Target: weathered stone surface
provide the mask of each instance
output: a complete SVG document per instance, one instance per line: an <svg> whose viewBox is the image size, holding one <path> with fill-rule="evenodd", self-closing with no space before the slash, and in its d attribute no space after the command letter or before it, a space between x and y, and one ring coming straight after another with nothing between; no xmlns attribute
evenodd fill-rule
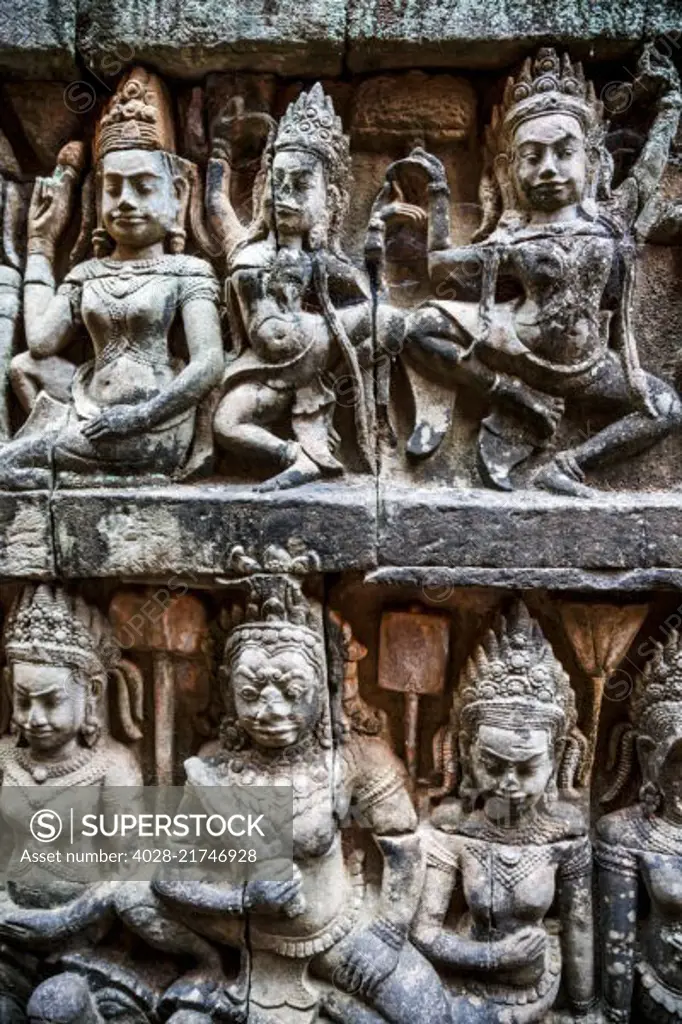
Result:
<svg viewBox="0 0 682 1024"><path fill-rule="evenodd" d="M178 0L155 5L112 3L107 0L83 0L79 12L79 50L89 67L112 74L112 62L141 61L171 75L196 78L208 72L241 69L299 75L338 74L342 66L346 13L345 1L315 0L305 5L279 0L254 0L233 4L206 1L183 3Z"/></svg>
<svg viewBox="0 0 682 1024"><path fill-rule="evenodd" d="M646 36L680 33L679 6L672 0L652 5L643 0L626 5L574 0L561 4L549 4L541 0L521 0L517 3L500 5L491 0L482 3L475 0L454 4L449 0L424 3L420 0L353 0L349 13L349 40L348 61L353 72L405 67L503 67L527 55L529 49L549 40L572 48L573 54L589 57L613 58L629 52Z"/></svg>
<svg viewBox="0 0 682 1024"><path fill-rule="evenodd" d="M75 58L76 20L76 0L34 0L30 3L17 3L12 0L4 0L0 5L0 73L28 77L45 79L50 77L66 79L76 75L77 69Z"/></svg>
<svg viewBox="0 0 682 1024"><path fill-rule="evenodd" d="M442 492L394 489L384 492L380 503L378 563L397 565L493 568L497 571L512 568L614 570L678 568L682 553L682 494L604 494L598 499L578 499L524 492L509 496L487 493Z"/></svg>
<svg viewBox="0 0 682 1024"><path fill-rule="evenodd" d="M682 590L682 570L667 568L638 569L621 571L572 568L483 568L464 566L449 568L435 567L384 567L373 570L366 576L364 582L373 586L418 589L428 605L437 606L452 598L458 588L492 588L504 590L568 590L589 593L639 592L657 590Z"/></svg>
<svg viewBox="0 0 682 1024"><path fill-rule="evenodd" d="M5 577L46 579L55 576L55 567L50 520L48 493L27 493L19 495L2 492L0 496L0 576Z"/></svg>
<svg viewBox="0 0 682 1024"><path fill-rule="evenodd" d="M360 484L341 487L323 484L259 496L250 488L214 486L56 492L52 501L59 572L74 577L160 578L179 573L192 579L229 573L231 549L238 544L248 550L261 550L268 545L301 545L318 553L321 571L370 568L375 562L376 513L374 488Z"/></svg>

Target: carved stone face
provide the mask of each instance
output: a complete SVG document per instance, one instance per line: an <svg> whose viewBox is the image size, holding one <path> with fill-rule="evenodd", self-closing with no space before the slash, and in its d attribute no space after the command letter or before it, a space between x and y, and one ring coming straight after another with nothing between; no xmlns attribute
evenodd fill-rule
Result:
<svg viewBox="0 0 682 1024"><path fill-rule="evenodd" d="M43 754L56 753L78 737L85 721L87 689L74 678L74 669L64 666L17 662L13 665L12 674L14 720L33 752Z"/></svg>
<svg viewBox="0 0 682 1024"><path fill-rule="evenodd" d="M587 165L584 132L576 119L567 115L555 114L534 118L519 125L514 137L512 159L512 175L518 191L525 199L532 210L551 212L579 203L584 195Z"/></svg>
<svg viewBox="0 0 682 1024"><path fill-rule="evenodd" d="M239 651L232 664L232 682L236 714L239 725L258 746L269 748L283 748L298 742L315 728L319 717L319 693L320 681L317 671L306 657L291 648L277 649L248 646Z"/></svg>
<svg viewBox="0 0 682 1024"><path fill-rule="evenodd" d="M554 755L549 730L525 726L521 723L510 728L481 724L470 752L472 781L489 817L499 820L514 821L532 811L545 792L554 772Z"/></svg>
<svg viewBox="0 0 682 1024"><path fill-rule="evenodd" d="M315 155L302 151L286 150L275 154L272 171L274 214L278 237L307 237L314 226L324 222L326 218L327 189L322 162Z"/></svg>
<svg viewBox="0 0 682 1024"><path fill-rule="evenodd" d="M106 230L116 243L127 247L142 248L162 242L175 222L178 210L178 200L173 179L163 155L159 152L136 150L123 150L109 153L103 158L101 184L102 220Z"/></svg>

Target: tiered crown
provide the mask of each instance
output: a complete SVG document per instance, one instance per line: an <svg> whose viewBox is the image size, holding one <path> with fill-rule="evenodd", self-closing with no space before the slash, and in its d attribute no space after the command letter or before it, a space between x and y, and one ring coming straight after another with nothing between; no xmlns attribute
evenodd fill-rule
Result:
<svg viewBox="0 0 682 1024"><path fill-rule="evenodd" d="M344 133L341 119L335 113L333 103L330 97L326 96L319 81L308 93L303 93L290 105L280 121L274 145L275 151L296 149L313 152L331 168L339 166L344 168L350 165L350 154L349 139Z"/></svg>
<svg viewBox="0 0 682 1024"><path fill-rule="evenodd" d="M673 705L679 705L682 715L682 635L673 628L664 643L656 643L654 653L645 666L636 683L630 707L630 715L634 723L639 723L654 712L661 709L669 716Z"/></svg>
<svg viewBox="0 0 682 1024"><path fill-rule="evenodd" d="M502 104L494 109L491 123L490 136L510 139L517 128L523 122L542 115L553 114L569 115L577 119L587 134L603 122L603 106L596 96L593 83L586 81L581 63L573 65L567 53L560 57L553 48L541 48L534 59L526 59L518 76L507 81Z"/></svg>
<svg viewBox="0 0 682 1024"><path fill-rule="evenodd" d="M225 657L230 658L238 647L251 643L266 647L288 645L296 648L320 664L324 664L324 645L311 608L302 590L302 577L319 569L319 560L314 552L292 555L284 549L271 545L265 551L261 561L248 555L241 546L235 547L231 555L230 565L236 577L231 583L244 589L246 597L243 609L236 609L225 648Z"/></svg>
<svg viewBox="0 0 682 1024"><path fill-rule="evenodd" d="M508 724L511 713L521 712L529 725L544 725L561 726L563 731L571 728L575 721L575 702L568 676L536 621L532 619L524 603L517 600L508 616L501 618L497 630L490 630L465 667L455 699L455 706L464 722L484 718L502 726Z"/></svg>
<svg viewBox="0 0 682 1024"><path fill-rule="evenodd" d="M25 587L11 608L5 628L5 648L8 662L22 661L74 666L95 674L108 671L120 661L120 651L107 620L97 609L90 606L80 597L70 597L60 586L41 585Z"/></svg>
<svg viewBox="0 0 682 1024"><path fill-rule="evenodd" d="M139 149L175 152L175 140L169 100L161 80L144 69L139 67L133 69L123 78L100 120L95 136L95 159L99 160L108 153L116 150Z"/></svg>

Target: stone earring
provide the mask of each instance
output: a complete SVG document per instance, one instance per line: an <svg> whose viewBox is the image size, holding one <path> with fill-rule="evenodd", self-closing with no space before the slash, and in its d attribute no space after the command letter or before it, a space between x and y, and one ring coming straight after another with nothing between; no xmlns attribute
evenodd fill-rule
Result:
<svg viewBox="0 0 682 1024"><path fill-rule="evenodd" d="M657 785L652 781L648 781L643 784L639 791L639 799L643 807L644 813L647 818L653 818L659 809L662 801L661 793Z"/></svg>
<svg viewBox="0 0 682 1024"><path fill-rule="evenodd" d="M182 228L176 225L169 230L169 249L172 254L180 254L184 252L186 243L186 231Z"/></svg>

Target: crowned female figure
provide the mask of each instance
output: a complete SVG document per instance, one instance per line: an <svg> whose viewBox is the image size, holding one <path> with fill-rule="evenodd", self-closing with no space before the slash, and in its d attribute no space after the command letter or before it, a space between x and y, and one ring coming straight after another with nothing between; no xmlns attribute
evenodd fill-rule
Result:
<svg viewBox="0 0 682 1024"><path fill-rule="evenodd" d="M487 168L481 184L482 223L472 246L451 247L449 191L442 163L419 148L393 168L374 215L376 222L389 221L401 204L391 203L392 185L405 173L420 175L429 198L429 273L436 296L410 314L404 357L418 369L446 383L473 388L493 407L479 429L478 468L487 485L510 490L513 470L553 443L567 405L610 418L612 422L583 442L558 453L538 469L534 483L550 490L573 495L589 494L584 474L602 463L639 452L665 436L682 422L682 406L674 388L641 369L631 322L635 265L633 230L638 215L658 187L678 123L682 98L674 65L649 46L640 60L637 81L656 101L656 113L647 140L621 185L612 190L613 161L605 144L603 109L581 68L549 48L540 50L534 61L527 60L518 78L509 79L501 106L495 109L487 137ZM426 414L418 424L408 449L421 456L432 453L444 436Z"/></svg>
<svg viewBox="0 0 682 1024"><path fill-rule="evenodd" d="M337 399L343 397L353 406L358 447L367 468L373 468L372 332L368 285L342 250L342 232L350 198L351 178L349 142L331 102L319 83L292 103L268 141L254 191L254 221L248 229L240 225L229 196L238 117L228 116L218 123L215 156L210 162L207 195L209 219L228 256L228 304L236 359L228 363L224 379L225 394L213 420L216 438L228 451L281 469L262 489L283 488L344 471L334 452L338 438L332 422ZM287 439L274 433L271 425L288 418L293 436Z"/></svg>
<svg viewBox="0 0 682 1024"><path fill-rule="evenodd" d="M436 810L425 833L428 866L421 903L413 924L413 940L441 970L449 970L453 1021L522 1024L545 1020L563 982L575 1019L593 1019L593 952L591 897L591 850L584 818L575 803L559 799L560 789L571 790L584 742L575 729L575 701L568 677L538 626L520 601L495 631L491 630L468 662L455 695L450 726L454 745L458 745L461 773L458 799L444 801Z"/></svg>
<svg viewBox="0 0 682 1024"><path fill-rule="evenodd" d="M223 366L222 345L217 307L218 287L212 268L204 260L184 254L185 226L193 179L191 165L177 157L168 99L159 78L138 67L125 76L99 122L94 143L97 225L93 233L94 258L76 265L56 288L54 267L56 246L70 219L81 158L74 143L53 176L36 180L28 221L28 258L24 282L24 318L28 352L18 357L12 374L26 405L33 404L31 415L18 436L0 450L0 481L13 488L46 486L52 468L80 473L178 475L186 468L194 436L197 405L219 381ZM94 357L74 370L60 355L83 325L94 348ZM185 343L174 350L172 327L180 320Z"/></svg>
<svg viewBox="0 0 682 1024"><path fill-rule="evenodd" d="M61 934L55 933L49 908L68 908L92 887L83 881L82 868L64 862L41 863L39 881L35 869L21 855L26 850L39 848L28 828L33 811L46 807L71 787L101 787L103 808L118 799L117 787L135 787L143 783L139 763L128 747L112 738L107 727L107 697L109 684L115 687L122 729L128 742L141 739L142 679L137 669L123 658L106 618L80 597L71 597L61 587L44 584L24 588L10 611L4 635L14 734L0 741L0 813L13 838L13 851L7 869L9 882L0 905L0 928L8 945L0 962L0 1000L16 1000L18 992L28 996L26 974L19 970L23 950L29 948L34 960L52 948L56 936L63 940L60 952L67 952L76 929L67 925Z"/></svg>
<svg viewBox="0 0 682 1024"><path fill-rule="evenodd" d="M671 1024L682 1019L682 873L680 857L682 849L682 636L673 629L665 643L657 643L655 652L636 681L629 708L630 726L619 731L622 747L616 782L603 800L614 799L630 779L635 749L642 779L638 803L602 817L597 824L596 854L599 873L605 1014L608 1021L642 1020L654 1024Z"/></svg>

